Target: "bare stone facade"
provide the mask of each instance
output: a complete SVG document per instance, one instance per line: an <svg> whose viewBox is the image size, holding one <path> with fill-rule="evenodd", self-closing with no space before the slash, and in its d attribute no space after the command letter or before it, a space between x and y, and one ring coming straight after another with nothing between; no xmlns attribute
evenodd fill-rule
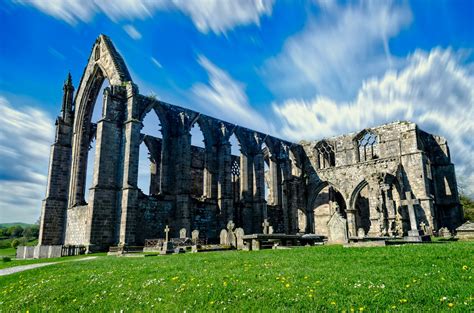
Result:
<svg viewBox="0 0 474 313"><path fill-rule="evenodd" d="M347 238L365 236L372 237L405 235L415 227L428 233L446 227L451 230L462 223L462 211L459 203L454 169L445 139L425 133L412 123L397 122L351 134L312 142L293 143L142 95L132 80L123 60L107 36L101 35L96 41L75 96L70 75L65 83L61 114L56 121L56 138L51 150L47 192L43 202L39 245L85 246L89 251L107 250L111 246L141 246L147 238L164 238L164 229L168 224L172 239L194 231L210 242L219 242L221 231L231 223L246 234L262 233L262 222L269 221L275 233L312 233L328 236L331 217L338 212L338 220L346 223ZM150 190L142 191L137 187L139 155L139 145L144 142L150 155ZM162 139L142 134L143 120L147 114L156 114L160 121ZM92 187L86 191L87 158L92 138L97 138ZM103 94L102 116L96 124L90 121L98 94L105 79L111 84ZM198 124L204 136L205 148L191 146L190 129ZM235 135L240 145L240 155L231 155L230 135ZM413 212L408 211L412 202ZM269 195L265 197L266 185Z"/></svg>

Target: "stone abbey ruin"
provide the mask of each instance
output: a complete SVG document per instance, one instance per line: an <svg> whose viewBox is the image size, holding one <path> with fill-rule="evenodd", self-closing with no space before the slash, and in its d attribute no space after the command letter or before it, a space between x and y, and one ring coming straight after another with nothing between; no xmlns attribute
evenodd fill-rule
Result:
<svg viewBox="0 0 474 313"><path fill-rule="evenodd" d="M426 133L410 122L396 122L350 134L309 142L294 143L236 125L140 94L123 60L108 37L101 35L96 41L76 93L69 75L65 83L61 114L56 121L56 137L51 149L47 191L42 207L39 246L81 247L90 251L107 251L112 248L144 246L146 240L167 236L172 238L197 236L211 243L222 241L222 230L238 228L242 234L283 234L292 239L308 234L343 242L358 238L416 238L421 235L436 233L441 229L453 230L461 224L463 217L458 195L454 166L451 162L448 145L444 138ZM139 148L142 143L148 148L150 163L150 190L138 189ZM162 138L141 134L142 122L147 114L156 114L160 122ZM95 123L91 122L92 111L105 79L111 84L103 93L101 118ZM96 144L91 187L86 185L87 159L92 140ZM191 127L198 125L204 137L204 148L191 145ZM238 139L240 154L232 156L230 138L233 134Z"/></svg>

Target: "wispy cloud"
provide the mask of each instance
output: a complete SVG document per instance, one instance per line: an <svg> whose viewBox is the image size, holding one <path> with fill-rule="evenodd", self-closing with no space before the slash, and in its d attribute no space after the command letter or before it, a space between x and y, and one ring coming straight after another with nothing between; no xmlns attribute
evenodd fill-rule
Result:
<svg viewBox="0 0 474 313"><path fill-rule="evenodd" d="M161 69L162 68L162 64L156 59L153 57L151 57L151 60L153 64L157 66L157 67Z"/></svg>
<svg viewBox="0 0 474 313"><path fill-rule="evenodd" d="M388 68L395 65L396 61L391 57L387 41L412 21L409 7L402 5L394 5L387 1L371 1L340 6L334 1L320 1L320 8L321 14L310 17L303 31L287 39L282 52L266 63L262 71L265 79L275 94L284 97L297 94L305 98L309 98L317 94L337 99L346 99L352 97L360 87L362 80L369 76L382 74Z"/></svg>
<svg viewBox="0 0 474 313"><path fill-rule="evenodd" d="M54 122L45 112L31 107L13 107L5 97L0 96L0 157L1 161L0 166L0 222L23 221L34 222L40 216L41 201L44 197L47 175L50 145L54 136Z"/></svg>
<svg viewBox="0 0 474 313"><path fill-rule="evenodd" d="M201 105L203 113L220 118L224 120L265 132L271 132L272 126L261 115L250 106L248 98L245 92L245 86L241 83L235 80L227 73L215 65L204 56L198 56L198 63L206 70L209 77L209 84L197 83L192 88L192 92L197 98L197 100Z"/></svg>
<svg viewBox="0 0 474 313"><path fill-rule="evenodd" d="M472 157L474 153L474 143L472 139L474 114L474 63L465 64L461 62L462 55L449 49L445 50L437 48L429 52L417 51L407 58L405 67L397 71L387 71L380 79L374 78L366 80L353 101L337 101L327 97L318 96L309 101L290 99L280 104L273 104L274 111L283 121L282 129L283 135L294 140L307 139L315 139L350 132L396 120L408 120L418 123L422 129L447 138L457 170L458 175L467 187L470 194L474 195L474 169Z"/></svg>
<svg viewBox="0 0 474 313"><path fill-rule="evenodd" d="M139 32L138 31L133 25L128 24L124 26L123 27L124 30L132 39L137 40L141 39L142 37L141 33Z"/></svg>
<svg viewBox="0 0 474 313"><path fill-rule="evenodd" d="M84 22L88 22L93 19L94 15L101 13L105 14L113 21L117 22L123 20L145 19L152 17L155 11L162 10L178 10L190 17L197 29L204 33L213 32L217 34L223 33L237 26L254 24L259 25L261 16L266 15L271 15L272 12L273 0L251 0L229 1L209 0L205 1L199 0L157 0L153 1L143 0L124 0L118 1L96 0L87 1L79 0L20 0L19 3L33 6L46 14L62 20L72 25L76 25L79 21Z"/></svg>

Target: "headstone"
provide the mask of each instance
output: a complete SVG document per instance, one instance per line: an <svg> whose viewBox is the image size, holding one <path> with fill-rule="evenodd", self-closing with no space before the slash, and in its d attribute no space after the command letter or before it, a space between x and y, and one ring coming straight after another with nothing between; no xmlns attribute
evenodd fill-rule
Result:
<svg viewBox="0 0 474 313"><path fill-rule="evenodd" d="M179 232L179 238L183 239L187 237L187 232L185 228L181 228Z"/></svg>
<svg viewBox="0 0 474 313"><path fill-rule="evenodd" d="M191 234L191 236L193 243L196 243L198 241L199 237L199 230L193 230Z"/></svg>
<svg viewBox="0 0 474 313"><path fill-rule="evenodd" d="M440 237L447 238L447 239L452 237L452 235L448 228L447 227L443 227L439 229L438 234Z"/></svg>
<svg viewBox="0 0 474 313"><path fill-rule="evenodd" d="M263 230L263 234L269 234L269 228L270 224L267 219L264 219L264 222L262 224Z"/></svg>
<svg viewBox="0 0 474 313"><path fill-rule="evenodd" d="M333 244L343 244L348 242L347 225L346 219L345 219L337 212L335 212L332 216L327 225L328 225L328 243Z"/></svg>
<svg viewBox="0 0 474 313"><path fill-rule="evenodd" d="M269 226L268 230L268 234L273 234L274 232L273 226Z"/></svg>
<svg viewBox="0 0 474 313"><path fill-rule="evenodd" d="M235 225L232 220L230 220L227 225L227 231L228 241L228 245L230 245L234 247L236 247L236 238L234 232Z"/></svg>
<svg viewBox="0 0 474 313"><path fill-rule="evenodd" d="M244 248L244 240L243 242L244 230L241 228L237 228L234 233L236 238L236 248L240 250Z"/></svg>
<svg viewBox="0 0 474 313"><path fill-rule="evenodd" d="M358 238L361 239L365 238L365 230L363 228L359 228L357 234Z"/></svg>
<svg viewBox="0 0 474 313"><path fill-rule="evenodd" d="M228 234L226 229L222 229L220 233L220 244L223 245L227 246L229 245L228 238Z"/></svg>

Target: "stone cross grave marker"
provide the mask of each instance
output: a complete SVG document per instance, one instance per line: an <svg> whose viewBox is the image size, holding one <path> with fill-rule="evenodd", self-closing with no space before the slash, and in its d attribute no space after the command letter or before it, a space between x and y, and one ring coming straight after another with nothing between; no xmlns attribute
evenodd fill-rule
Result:
<svg viewBox="0 0 474 313"><path fill-rule="evenodd" d="M179 233L180 239L183 239L187 237L186 234L187 236L187 232L185 228L181 228Z"/></svg>
<svg viewBox="0 0 474 313"><path fill-rule="evenodd" d="M169 240L169 234L168 236L170 229L167 224L164 230L165 234L165 242L168 242Z"/></svg>
<svg viewBox="0 0 474 313"><path fill-rule="evenodd" d="M411 197L411 193L412 192L408 191L404 194L406 195L406 200L402 200L402 205L408 206L408 210L410 222L410 226L412 234L408 234L411 235L419 236L419 234L416 221L416 216L414 206L419 204L419 200Z"/></svg>
<svg viewBox="0 0 474 313"><path fill-rule="evenodd" d="M269 234L269 230L270 224L267 219L264 219L264 222L262 224L263 230L263 234Z"/></svg>

